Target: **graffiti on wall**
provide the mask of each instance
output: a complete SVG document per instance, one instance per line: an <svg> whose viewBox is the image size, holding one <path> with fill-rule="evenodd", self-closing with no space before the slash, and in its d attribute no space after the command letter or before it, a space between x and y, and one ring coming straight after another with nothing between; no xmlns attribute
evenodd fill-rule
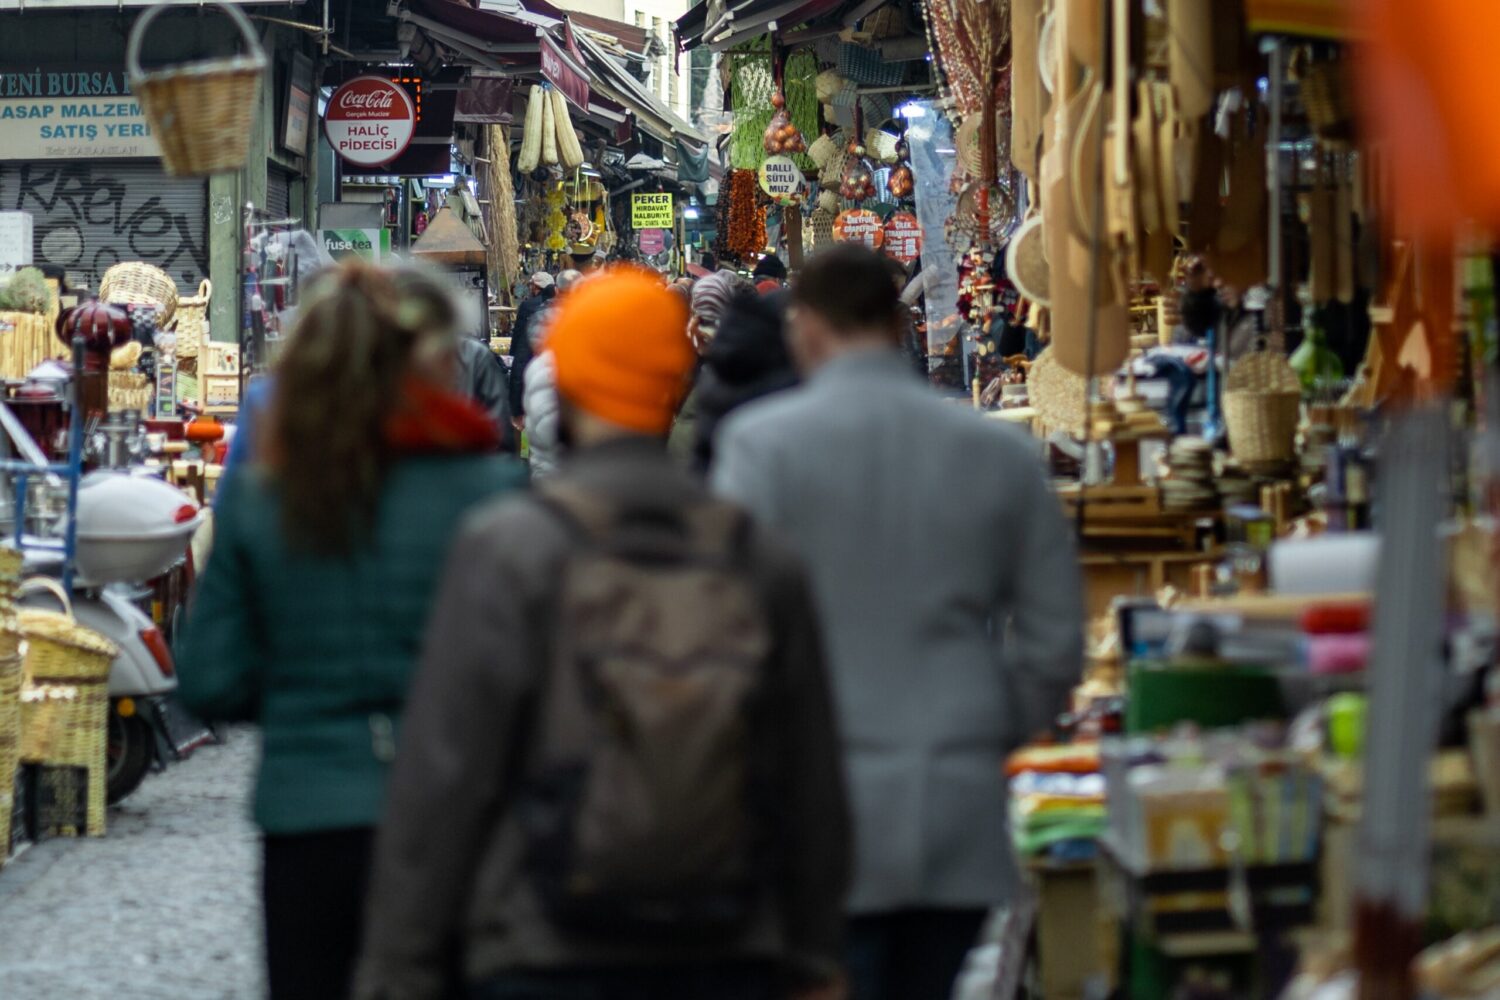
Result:
<svg viewBox="0 0 1500 1000"><path fill-rule="evenodd" d="M17 164L0 183L0 210L22 210L34 215L35 261L64 267L72 276L96 288L105 269L120 261L143 261L164 269L182 286L193 287L208 270L208 251L203 239L203 218L190 216L163 198L159 189L149 184L126 184L110 164L48 162Z"/></svg>

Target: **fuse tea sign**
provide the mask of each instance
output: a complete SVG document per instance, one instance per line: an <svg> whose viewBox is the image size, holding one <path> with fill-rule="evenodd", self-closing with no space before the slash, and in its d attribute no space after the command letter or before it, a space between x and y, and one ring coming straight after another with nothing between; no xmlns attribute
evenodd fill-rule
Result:
<svg viewBox="0 0 1500 1000"><path fill-rule="evenodd" d="M378 76L361 76L350 80L339 87L329 99L325 116L325 131L332 146L347 163L362 167L378 167L392 162L408 148L415 130L416 110L413 101L400 85Z"/></svg>

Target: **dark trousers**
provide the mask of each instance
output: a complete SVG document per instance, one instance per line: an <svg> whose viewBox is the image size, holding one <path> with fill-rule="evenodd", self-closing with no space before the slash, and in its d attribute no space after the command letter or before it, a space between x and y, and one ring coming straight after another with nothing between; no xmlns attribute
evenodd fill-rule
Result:
<svg viewBox="0 0 1500 1000"><path fill-rule="evenodd" d="M949 1000L968 951L976 944L988 912L983 909L912 909L852 917L849 923L849 970L852 1000Z"/></svg>
<svg viewBox="0 0 1500 1000"><path fill-rule="evenodd" d="M361 938L362 915L374 829L360 828L299 835L267 835L264 840L263 890L269 989L271 1000L339 1000L348 996Z"/></svg>
<svg viewBox="0 0 1500 1000"><path fill-rule="evenodd" d="M759 964L720 964L716 965L655 967L647 969L587 969L506 973L471 987L469 1000L779 1000L784 994L777 991L777 976L770 968Z"/></svg>

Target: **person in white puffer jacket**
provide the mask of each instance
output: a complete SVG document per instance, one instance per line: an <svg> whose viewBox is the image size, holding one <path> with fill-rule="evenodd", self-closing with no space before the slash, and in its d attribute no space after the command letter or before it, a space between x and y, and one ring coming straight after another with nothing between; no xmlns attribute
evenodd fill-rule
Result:
<svg viewBox="0 0 1500 1000"><path fill-rule="evenodd" d="M561 446L559 438L559 403L556 387L555 365L551 352L545 349L549 317L543 315L532 337L538 353L525 371L523 403L527 417L527 434L531 474L535 478L545 477L554 471L561 457ZM568 270L559 274L556 281L559 299L584 276L578 271Z"/></svg>
<svg viewBox="0 0 1500 1000"><path fill-rule="evenodd" d="M524 377L524 398L528 420L527 433L530 467L533 478L541 478L554 472L560 458L559 425L559 402L556 390L555 367L552 354L548 351L535 356Z"/></svg>

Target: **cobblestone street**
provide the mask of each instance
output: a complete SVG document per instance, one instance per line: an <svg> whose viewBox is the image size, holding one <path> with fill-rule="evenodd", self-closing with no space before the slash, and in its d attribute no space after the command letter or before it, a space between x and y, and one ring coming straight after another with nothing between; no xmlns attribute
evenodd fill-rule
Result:
<svg viewBox="0 0 1500 1000"><path fill-rule="evenodd" d="M256 738L253 731L234 731L226 745L201 748L189 760L149 777L136 794L110 813L108 837L98 840L50 840L25 852L0 874L0 996L8 1000L248 1000L262 995L258 887L258 835L247 816Z"/></svg>

